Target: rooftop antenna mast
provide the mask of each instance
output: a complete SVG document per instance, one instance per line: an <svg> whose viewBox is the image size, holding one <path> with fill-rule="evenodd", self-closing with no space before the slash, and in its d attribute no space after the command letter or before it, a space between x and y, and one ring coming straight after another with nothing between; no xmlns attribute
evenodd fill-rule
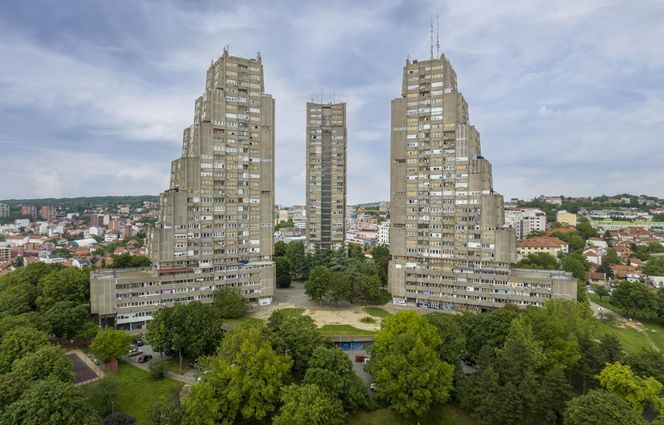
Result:
<svg viewBox="0 0 664 425"><path fill-rule="evenodd" d="M440 57L440 53L439 34L439 16L437 12L436 21L436 58L438 58Z"/></svg>
<svg viewBox="0 0 664 425"><path fill-rule="evenodd" d="M430 58L432 61L434 57L433 54L433 19L431 19L430 24Z"/></svg>

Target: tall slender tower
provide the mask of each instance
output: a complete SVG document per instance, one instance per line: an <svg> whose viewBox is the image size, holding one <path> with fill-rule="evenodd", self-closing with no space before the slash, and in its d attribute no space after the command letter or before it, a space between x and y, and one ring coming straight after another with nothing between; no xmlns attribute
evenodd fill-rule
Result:
<svg viewBox="0 0 664 425"><path fill-rule="evenodd" d="M493 191L491 164L481 154L479 132L469 123L468 106L462 94L458 92L456 75L449 61L442 55L438 58L423 61L407 60L403 74L402 97L392 100L391 159L390 248L392 256L389 268L389 288L395 303L410 303L443 310L479 310L500 307L510 303L524 306L540 304L551 296L576 297L576 284L568 273L509 269L511 263L516 261L515 237L512 229L504 225L503 197Z"/></svg>
<svg viewBox="0 0 664 425"><path fill-rule="evenodd" d="M275 271L273 260L274 158L274 101L271 95L265 93L262 61L260 56L249 59L230 56L226 48L222 56L208 68L204 95L196 99L193 124L184 131L181 157L171 163L170 188L160 195L160 217L149 237L149 249L153 267L145 270L117 270L110 274L100 270L92 275L91 300L92 312L105 317L117 314L115 324L134 329L151 319L155 309L178 302L209 301L216 289L223 287L235 288L252 301L269 305L274 291Z"/></svg>
<svg viewBox="0 0 664 425"><path fill-rule="evenodd" d="M306 154L307 166L306 170L307 238L307 249L312 250L319 248L337 248L343 245L345 238L346 180L346 152L347 146L346 103L326 104L307 103Z"/></svg>

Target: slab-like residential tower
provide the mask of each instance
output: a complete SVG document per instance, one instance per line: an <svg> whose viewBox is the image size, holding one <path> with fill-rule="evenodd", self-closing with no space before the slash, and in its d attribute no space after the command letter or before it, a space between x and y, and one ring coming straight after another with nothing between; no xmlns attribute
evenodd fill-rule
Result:
<svg viewBox="0 0 664 425"><path fill-rule="evenodd" d="M171 163L170 188L160 195L160 217L149 236L149 249L153 267L143 269L97 270L91 276L91 309L99 318L122 328L136 329L142 327L156 309L179 302L210 301L215 290L224 287L234 288L251 300L260 304L270 304L275 284L275 270L273 260L274 156L274 99L264 91L264 77L261 56L249 59L231 56L226 48L222 56L207 69L205 93L195 101L194 123L184 131L181 157Z"/></svg>
<svg viewBox="0 0 664 425"><path fill-rule="evenodd" d="M306 186L307 224L306 233L308 250L331 248L336 249L343 245L345 238L346 180L346 154L347 148L346 103L331 103L327 104L307 103L306 146Z"/></svg>
<svg viewBox="0 0 664 425"><path fill-rule="evenodd" d="M449 61L442 54L440 58L421 61L407 60L403 72L402 95L391 103L391 156L390 249L392 257L389 267L389 289L396 304L412 304L445 310L480 310L501 307L509 303L523 306L540 305L551 297L575 298L577 282L567 272L511 269L510 264L516 261L515 235L513 230L504 225L503 197L493 190L491 164L481 153L479 132L469 123L468 106L462 94L458 91L456 75Z"/></svg>

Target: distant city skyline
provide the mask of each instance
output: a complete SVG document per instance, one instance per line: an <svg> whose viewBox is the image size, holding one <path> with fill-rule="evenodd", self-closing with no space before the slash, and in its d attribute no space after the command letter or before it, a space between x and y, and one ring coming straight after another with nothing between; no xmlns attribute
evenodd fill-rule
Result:
<svg viewBox="0 0 664 425"><path fill-rule="evenodd" d="M430 47L429 23L439 13L441 50L454 63L474 124L482 135L483 154L493 163L494 188L506 197L529 198L540 194L595 195L628 192L664 196L664 150L660 148L664 129L664 56L655 40L664 39L664 3L653 1L569 1L552 8L548 2L523 1L500 4L483 2L390 2L306 4L291 2L245 4L230 2L142 2L123 9L109 3L26 1L0 4L0 45L4 54L0 75L0 199L118 195L157 194L168 187L169 162L181 156L181 130L189 124L194 108L193 100L204 81L201 72L229 43L231 54L250 57L261 51L266 68L265 85L276 101L276 204L305 204L305 109L307 100L347 102L348 152L348 204L389 200L390 100L398 95L405 58L428 59Z"/></svg>

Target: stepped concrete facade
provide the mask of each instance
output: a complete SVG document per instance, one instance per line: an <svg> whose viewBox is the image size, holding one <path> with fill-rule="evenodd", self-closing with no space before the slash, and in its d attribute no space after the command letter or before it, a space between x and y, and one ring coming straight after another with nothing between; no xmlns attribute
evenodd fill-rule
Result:
<svg viewBox="0 0 664 425"><path fill-rule="evenodd" d="M523 307L540 305L551 297L576 298L576 279L566 272L512 269L509 264L516 262L516 240L513 228L505 226L503 197L493 190L491 163L482 156L479 132L470 124L467 102L458 90L456 74L448 60L442 55L436 59L422 61L408 60L403 70L402 95L391 102L391 154L390 245L391 255L388 288L396 304L411 304L449 311L486 310L513 304Z"/></svg>
<svg viewBox="0 0 664 425"><path fill-rule="evenodd" d="M274 126L275 102L271 95L265 93L263 67L260 55L255 58L232 57L225 48L223 55L207 70L205 93L195 101L194 123L184 131L181 157L171 163L170 187L160 195L160 217L148 237L148 246L153 266L148 268L116 270L112 269L96 270L91 274L91 311L103 322L127 329L140 329L157 309L177 303L194 301L209 302L215 290L223 287L234 288L253 302L263 305L271 303L275 285L275 268L273 259L274 161Z"/></svg>
<svg viewBox="0 0 664 425"><path fill-rule="evenodd" d="M347 148L346 103L327 104L307 103L306 150L306 227L307 249L311 251L328 248L336 249L344 245L345 235L346 185L347 165L346 156Z"/></svg>

